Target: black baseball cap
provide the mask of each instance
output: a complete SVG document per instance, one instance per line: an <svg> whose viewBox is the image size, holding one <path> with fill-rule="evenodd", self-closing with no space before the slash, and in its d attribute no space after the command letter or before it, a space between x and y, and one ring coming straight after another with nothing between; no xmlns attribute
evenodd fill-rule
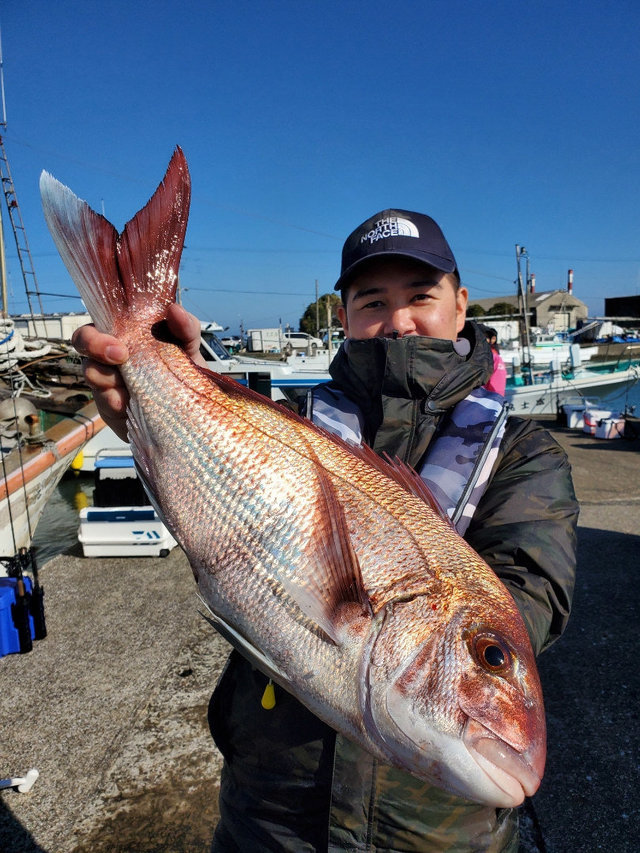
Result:
<svg viewBox="0 0 640 853"><path fill-rule="evenodd" d="M371 217L350 234L343 246L341 272L334 289L340 290L347 286L361 264L373 257L380 256L400 256L415 259L447 273L457 273L457 265L453 254L438 224L430 217L423 214L397 209L387 209Z"/></svg>

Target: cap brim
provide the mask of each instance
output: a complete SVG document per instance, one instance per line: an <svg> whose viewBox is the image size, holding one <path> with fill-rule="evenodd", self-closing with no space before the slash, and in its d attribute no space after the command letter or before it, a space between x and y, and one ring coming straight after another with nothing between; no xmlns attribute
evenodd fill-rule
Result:
<svg viewBox="0 0 640 853"><path fill-rule="evenodd" d="M426 266L433 267L445 273L453 273L457 269L455 261L451 259L428 254L408 251L382 251L371 253L353 263L343 272L334 286L334 290L341 290L350 283L351 279L357 274L360 268L373 259L380 258L402 257L411 259L419 262Z"/></svg>

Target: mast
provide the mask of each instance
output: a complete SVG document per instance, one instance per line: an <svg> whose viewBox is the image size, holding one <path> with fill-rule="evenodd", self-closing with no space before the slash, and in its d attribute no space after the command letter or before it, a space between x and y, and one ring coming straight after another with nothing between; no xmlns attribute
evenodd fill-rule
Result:
<svg viewBox="0 0 640 853"><path fill-rule="evenodd" d="M0 317L6 318L8 315L8 302L5 249L4 236L4 228L1 205L0 208ZM1 32L0 29L0 89L2 116L0 124L3 130L6 126L6 110L3 71L3 62Z"/></svg>
<svg viewBox="0 0 640 853"><path fill-rule="evenodd" d="M29 308L35 326L34 306L32 302L32 296L37 298L37 306L44 322L44 312L31 254L19 205L4 146L3 134L7 127L6 114L1 37L0 31L0 88L2 107L2 119L0 123L0 180L14 236ZM6 276L3 274L2 301L2 313L6 316L8 312L8 306L6 296Z"/></svg>
<svg viewBox="0 0 640 853"><path fill-rule="evenodd" d="M4 236L4 230L2 213L2 209L0 205L0 316L4 318L8 317L8 300L7 287L6 264Z"/></svg>

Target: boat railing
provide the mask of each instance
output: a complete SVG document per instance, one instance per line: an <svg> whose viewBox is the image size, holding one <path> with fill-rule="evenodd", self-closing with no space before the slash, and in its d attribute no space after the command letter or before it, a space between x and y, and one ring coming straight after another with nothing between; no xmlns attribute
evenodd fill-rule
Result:
<svg viewBox="0 0 640 853"><path fill-rule="evenodd" d="M629 343L622 351L619 355L614 370L628 369L636 364L640 363L640 343ZM629 361L625 368L623 368L619 365L624 361Z"/></svg>

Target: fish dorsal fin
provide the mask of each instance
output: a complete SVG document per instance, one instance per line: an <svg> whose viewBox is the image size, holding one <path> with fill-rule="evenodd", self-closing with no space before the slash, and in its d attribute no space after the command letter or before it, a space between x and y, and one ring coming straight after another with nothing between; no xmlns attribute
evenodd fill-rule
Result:
<svg viewBox="0 0 640 853"><path fill-rule="evenodd" d="M275 409L282 415L302 424L308 429L321 434L336 444L344 448L393 481L407 492L425 502L436 514L453 527L451 521L430 490L428 485L415 470L396 457L392 459L386 453L383 458L367 445L355 445L345 441L340 437L324 429L320 426L247 387L242 386L230 377L212 372L209 368L198 367L199 372L223 388L229 396L252 399L261 405Z"/></svg>
<svg viewBox="0 0 640 853"><path fill-rule="evenodd" d="M452 529L455 529L449 517L438 502L429 488L428 484L423 480L420 474L397 457L392 459L386 453L384 457L385 462L389 469L389 475L408 492L424 501L436 514L450 525Z"/></svg>

